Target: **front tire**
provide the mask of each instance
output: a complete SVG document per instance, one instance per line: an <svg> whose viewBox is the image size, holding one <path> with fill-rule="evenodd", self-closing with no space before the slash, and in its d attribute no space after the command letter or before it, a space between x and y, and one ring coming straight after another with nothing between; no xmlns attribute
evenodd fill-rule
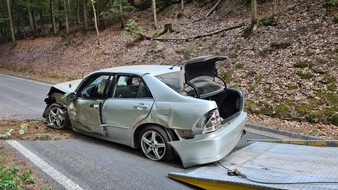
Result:
<svg viewBox="0 0 338 190"><path fill-rule="evenodd" d="M157 126L148 126L141 130L139 141L142 151L145 156L150 159L156 161L162 160L166 161L170 161L174 159L174 151L172 147L168 144L169 140L169 138L165 130Z"/></svg>
<svg viewBox="0 0 338 190"><path fill-rule="evenodd" d="M68 117L66 108L56 103L54 103L50 105L49 110L47 121L50 126L55 129L63 129L67 127L68 125Z"/></svg>

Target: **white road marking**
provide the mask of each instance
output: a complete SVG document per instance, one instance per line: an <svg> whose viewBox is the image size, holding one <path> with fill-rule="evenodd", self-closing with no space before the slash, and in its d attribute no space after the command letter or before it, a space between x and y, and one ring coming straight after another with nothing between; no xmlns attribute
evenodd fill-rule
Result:
<svg viewBox="0 0 338 190"><path fill-rule="evenodd" d="M39 157L32 152L30 151L18 142L14 140L7 140L6 142L16 149L17 150L42 170L43 171L50 176L56 181L65 187L65 189L72 190L83 190L79 185L75 183L44 161Z"/></svg>

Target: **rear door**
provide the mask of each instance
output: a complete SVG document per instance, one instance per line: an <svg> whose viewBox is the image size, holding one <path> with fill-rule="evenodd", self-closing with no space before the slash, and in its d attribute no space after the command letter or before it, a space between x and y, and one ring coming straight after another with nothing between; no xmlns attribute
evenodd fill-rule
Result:
<svg viewBox="0 0 338 190"><path fill-rule="evenodd" d="M102 108L102 121L106 128L108 133L107 135L111 137L116 141L124 141L130 138L132 134L132 128L139 122L147 117L150 112L153 105L154 101L149 90L147 86L141 77L132 75L117 75L111 93L110 97L105 102Z"/></svg>

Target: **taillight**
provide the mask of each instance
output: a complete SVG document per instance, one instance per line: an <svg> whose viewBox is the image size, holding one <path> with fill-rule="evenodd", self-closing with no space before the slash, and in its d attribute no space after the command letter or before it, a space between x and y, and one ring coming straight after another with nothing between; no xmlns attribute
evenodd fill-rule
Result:
<svg viewBox="0 0 338 190"><path fill-rule="evenodd" d="M198 121L192 129L195 134L202 134L209 133L215 131L221 127L221 122L222 118L221 118L217 109L215 109L210 111L204 115Z"/></svg>

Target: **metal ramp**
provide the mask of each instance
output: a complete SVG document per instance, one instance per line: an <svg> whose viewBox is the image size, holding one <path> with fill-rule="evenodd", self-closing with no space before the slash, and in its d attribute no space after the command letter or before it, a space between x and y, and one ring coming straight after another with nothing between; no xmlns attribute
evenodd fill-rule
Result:
<svg viewBox="0 0 338 190"><path fill-rule="evenodd" d="M296 145L289 141L277 143L273 142L255 142L245 147L230 154L219 162L203 166L187 173L178 173L170 172L168 176L173 179L180 181L205 189L210 189L214 190L223 189L296 189L319 190L338 190L338 154L337 141L323 142L318 141L311 143L307 141L296 141L295 143L304 145ZM315 146L305 146L305 144L317 145Z"/></svg>

